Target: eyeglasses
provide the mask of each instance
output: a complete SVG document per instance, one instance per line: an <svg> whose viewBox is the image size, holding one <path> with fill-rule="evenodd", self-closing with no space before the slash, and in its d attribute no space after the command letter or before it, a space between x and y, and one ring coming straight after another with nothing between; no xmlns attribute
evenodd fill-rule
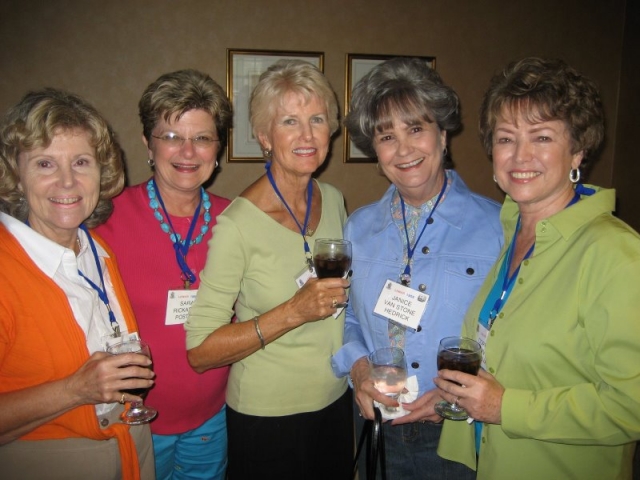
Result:
<svg viewBox="0 0 640 480"><path fill-rule="evenodd" d="M205 135L199 135L195 137L185 138L173 133L167 133L161 136L151 135L154 138L159 140L171 148L179 148L184 145L185 141L190 140L194 148L201 149L207 149L212 147L215 143L221 140Z"/></svg>

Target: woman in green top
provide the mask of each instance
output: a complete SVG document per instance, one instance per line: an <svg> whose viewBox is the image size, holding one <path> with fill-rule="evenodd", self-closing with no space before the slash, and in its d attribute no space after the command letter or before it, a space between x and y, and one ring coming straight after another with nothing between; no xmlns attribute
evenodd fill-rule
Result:
<svg viewBox="0 0 640 480"><path fill-rule="evenodd" d="M501 214L506 246L466 316L462 335L478 339L484 346L483 368L477 376L442 369L436 382L444 398L462 405L477 422L472 423L445 421L438 454L477 468L479 479L599 479L630 479L634 441L640 438L640 294L640 238L634 230L613 216L615 191L579 184L581 166L599 149L604 131L601 101L595 84L562 62L528 58L512 64L492 81L481 108L481 132L487 152L492 156L495 179L507 196Z"/></svg>
<svg viewBox="0 0 640 480"><path fill-rule="evenodd" d="M314 239L322 237L341 238L346 215L343 197L334 187L313 180L312 176L325 161L332 134L338 129L338 109L335 95L324 75L310 63L299 61L280 61L261 76L250 100L252 127L267 159L266 173L250 186L218 217L199 291L186 325L189 362L197 372L232 364L227 388L228 471L229 480L262 478L295 479L341 479L349 477L353 449L352 406L345 379L337 379L332 372L329 358L342 346L344 316L332 317L337 312L336 304L346 301L347 279L308 279L310 252ZM237 320L229 323L235 311Z"/></svg>

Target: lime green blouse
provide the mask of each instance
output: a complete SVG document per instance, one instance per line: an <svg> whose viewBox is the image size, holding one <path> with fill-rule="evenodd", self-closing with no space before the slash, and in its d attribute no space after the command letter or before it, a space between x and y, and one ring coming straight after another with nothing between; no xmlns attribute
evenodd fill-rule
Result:
<svg viewBox="0 0 640 480"><path fill-rule="evenodd" d="M504 480L630 479L634 441L640 438L640 237L635 231L611 215L615 201L615 191L596 188L597 193L537 224L534 254L522 266L512 293L494 324L486 345L486 368L506 388L502 403L502 425L484 425L480 445L477 479ZM438 452L441 456L476 467L476 454L473 424L445 421ZM504 250L466 315L462 333L475 337L479 312L496 277L505 254ZM508 246L513 235L518 214L517 205L508 197L500 213Z"/></svg>
<svg viewBox="0 0 640 480"><path fill-rule="evenodd" d="M218 217L209 246L207 262L201 274L201 284L185 328L187 333L187 350L200 345L210 333L229 322L235 312L238 321L245 321L270 310L292 297L298 289L296 279L306 266L302 236L282 226L246 199L239 197ZM227 402L231 408L244 414L260 416L280 416L320 410L337 400L347 389L346 379L336 379L331 368L330 359L342 345L344 313L336 319L332 317L303 325L268 344L264 350L260 350L232 365L227 387ZM342 194L334 187L318 182L322 195L322 216L314 235L308 238L311 249L315 238L324 237L341 238L346 215Z"/></svg>

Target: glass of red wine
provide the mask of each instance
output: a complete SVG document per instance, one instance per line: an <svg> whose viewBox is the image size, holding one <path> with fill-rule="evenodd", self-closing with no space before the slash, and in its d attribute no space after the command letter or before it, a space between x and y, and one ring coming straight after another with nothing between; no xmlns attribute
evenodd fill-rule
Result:
<svg viewBox="0 0 640 480"><path fill-rule="evenodd" d="M314 251L314 267L318 278L344 278L350 271L352 259L352 245L350 241L342 239L335 239L321 238L315 240ZM347 304L337 304L336 307L345 307Z"/></svg>
<svg viewBox="0 0 640 480"><path fill-rule="evenodd" d="M129 409L122 413L120 418L123 423L131 425L135 425L147 423L157 416L157 412L154 408L144 405L143 402L131 401ZM136 339L131 339L112 345L107 348L107 352L113 355L117 355L129 353L134 353L143 355L151 359L151 357L149 345L144 341ZM125 392L138 396L144 396L149 388L133 389L125 390Z"/></svg>
<svg viewBox="0 0 640 480"><path fill-rule="evenodd" d="M444 369L461 371L473 375L477 375L479 370L482 358L482 350L479 343L469 338L453 336L444 338L440 341L437 358L437 366L438 370ZM441 401L435 405L435 411L444 418L452 420L465 420L469 417L467 412L456 403L450 403L445 401Z"/></svg>

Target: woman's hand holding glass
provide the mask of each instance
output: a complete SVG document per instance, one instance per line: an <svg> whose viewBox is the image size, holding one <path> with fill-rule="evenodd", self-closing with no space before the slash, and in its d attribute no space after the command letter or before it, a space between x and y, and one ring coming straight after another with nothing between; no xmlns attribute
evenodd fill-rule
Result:
<svg viewBox="0 0 640 480"><path fill-rule="evenodd" d="M147 391L150 386L148 381L141 381L148 377L144 370L150 371L151 365L151 355L149 346L142 340L128 340L109 346L106 353L116 356L121 360L119 369L127 376L123 378L123 384L120 388L121 396L118 400L120 403L131 402L130 408L121 415L121 422L134 425L150 422L157 414L156 410L143 404L142 397Z"/></svg>
<svg viewBox="0 0 640 480"><path fill-rule="evenodd" d="M317 277L321 279L330 278L347 278L350 271L352 260L352 245L350 241L342 239L335 239L321 238L315 240L313 260L315 270ZM332 307L337 308L343 308L347 305L346 301L339 301L335 296L332 300Z"/></svg>
<svg viewBox="0 0 640 480"><path fill-rule="evenodd" d="M347 300L346 290L349 286L349 280L342 278L328 278L324 279L310 278L295 294L287 303L288 317L293 318L298 325L309 322L324 319L334 314L337 310L338 304L346 302Z"/></svg>
<svg viewBox="0 0 640 480"><path fill-rule="evenodd" d="M375 417L373 408L374 401L382 405L383 408L396 409L399 405L396 399L377 388L375 384L372 365L370 356L364 356L356 361L353 365L350 374L354 390L354 396L362 417L371 420ZM404 387L404 381L402 386Z"/></svg>
<svg viewBox="0 0 640 480"><path fill-rule="evenodd" d="M404 391L407 378L407 368L405 354L402 348L391 347L377 349L368 356L371 370L371 377L374 383L374 387L389 398L398 402L401 393ZM399 413L399 405L393 406L382 404L381 407L384 412L391 415Z"/></svg>
<svg viewBox="0 0 640 480"><path fill-rule="evenodd" d="M469 417L483 422L497 424L501 423L501 406L504 387L489 373L479 368L481 360L481 348L475 341L462 337L448 337L441 340L438 357L438 377L433 380L445 401L435 405L435 411L445 418L456 420L463 420Z"/></svg>

